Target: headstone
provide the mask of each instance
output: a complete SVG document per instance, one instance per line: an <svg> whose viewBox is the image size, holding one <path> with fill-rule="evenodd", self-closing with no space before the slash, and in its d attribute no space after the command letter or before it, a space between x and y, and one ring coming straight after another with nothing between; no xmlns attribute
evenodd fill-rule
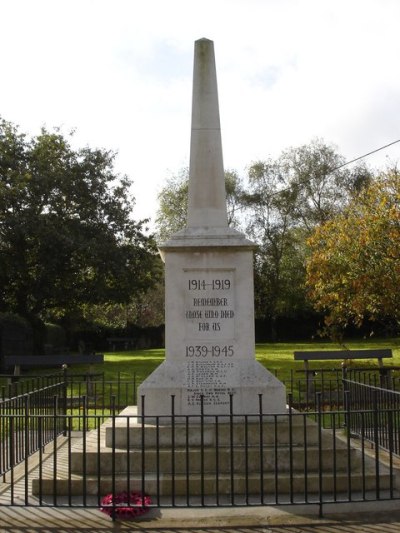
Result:
<svg viewBox="0 0 400 533"><path fill-rule="evenodd" d="M205 415L248 414L286 412L285 386L255 360L253 275L253 253L255 246L243 234L228 226L216 73L213 41L201 39L195 42L188 211L187 227L159 247L165 265L166 359L141 385L138 392L138 413L151 416L171 414L172 405L176 415L200 414L201 405Z"/></svg>

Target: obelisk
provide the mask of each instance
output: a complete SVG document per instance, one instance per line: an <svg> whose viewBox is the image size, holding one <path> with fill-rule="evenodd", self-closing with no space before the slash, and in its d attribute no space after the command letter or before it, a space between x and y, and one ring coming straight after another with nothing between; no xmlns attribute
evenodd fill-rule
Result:
<svg viewBox="0 0 400 533"><path fill-rule="evenodd" d="M140 386L138 392L138 412L146 416L169 415L172 409L176 415L199 415L201 410L205 415L258 414L261 408L264 413L283 413L286 409L285 386L255 360L253 269L253 253L255 246L243 234L228 226L216 71L213 42L207 39L195 41L188 208L187 227L173 236L159 247L165 266L165 301L166 353L165 360Z"/></svg>
<svg viewBox="0 0 400 533"><path fill-rule="evenodd" d="M188 228L205 227L227 227L227 214L220 121L216 71L213 42L206 39L201 39L195 43L195 51L193 81L192 110L191 139L190 153L188 215L187 224Z"/></svg>

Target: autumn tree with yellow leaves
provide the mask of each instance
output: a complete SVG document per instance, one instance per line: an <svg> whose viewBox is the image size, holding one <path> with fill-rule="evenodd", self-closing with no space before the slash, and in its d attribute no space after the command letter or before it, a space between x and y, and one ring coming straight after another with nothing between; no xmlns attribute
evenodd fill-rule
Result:
<svg viewBox="0 0 400 533"><path fill-rule="evenodd" d="M400 323L400 173L396 168L373 180L370 185L356 194L342 213L316 228L308 242L310 253L307 263L307 280L308 294L316 309L325 313L325 323L328 328L336 326L344 327L350 324L361 325L365 320L395 322L398 327Z"/></svg>

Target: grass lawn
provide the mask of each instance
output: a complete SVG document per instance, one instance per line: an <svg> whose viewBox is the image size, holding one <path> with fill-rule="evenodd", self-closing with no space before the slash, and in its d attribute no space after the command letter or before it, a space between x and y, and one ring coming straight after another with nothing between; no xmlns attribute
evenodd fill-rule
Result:
<svg viewBox="0 0 400 533"><path fill-rule="evenodd" d="M106 398L110 395L109 391L113 390L115 395L117 389L126 390L121 395L128 401L123 405L129 405L133 403L134 394L131 381L135 381L135 390L139 384L161 364L165 357L165 349L151 349L130 351L106 353L103 365L95 365L95 372L104 373L104 382L114 382L120 380L117 385L111 383L109 388L102 389L102 382L99 375L99 385L95 384L95 395L98 399L102 397ZM289 343L268 343L256 345L256 359L269 370L277 374L278 378L285 383L289 390L293 388L294 399L299 393L297 391L305 387L304 382L297 381L303 379L305 374L295 372L304 368L302 361L294 361L292 353L296 350L318 350L341 349L340 345L328 342L301 343L291 342ZM400 338L385 339L353 340L346 343L346 348L353 349L368 349L391 348L393 352L393 359L384 361L387 365L400 366ZM82 414L82 408L73 409L68 412L71 416L72 429L80 429L83 423ZM87 394L85 382L78 378L72 388L70 394L75 397L80 397ZM335 361L313 362L312 367L329 369L340 368L341 364L340 359ZM87 424L90 428L95 427L96 418L89 416L101 414L107 418L108 409L100 413L89 408ZM69 374L83 375L89 372L89 366L77 365L68 369ZM377 367L377 362L374 360L356 361L356 366ZM50 373L49 369L40 368L26 373L26 377L34 375ZM5 385L5 378L1 384L0 377L0 385ZM397 371L393 374L399 376L400 372ZM290 382L292 373L294 382Z"/></svg>
<svg viewBox="0 0 400 533"><path fill-rule="evenodd" d="M339 350L344 347L334 342L316 342L280 343L274 343L260 344L256 345L256 356L257 360L270 370L278 373L281 380L289 379L291 370L300 370L304 368L304 363L301 361L294 361L293 351L324 350ZM383 362L388 365L400 366L400 339L396 338L383 339L353 340L345 342L345 347L351 350L390 348L393 350L393 358ZM331 369L336 368L341 368L341 360L333 360L331 361L321 361L310 362L310 367ZM377 367L377 360L360 360L356 364L358 367L367 366Z"/></svg>
<svg viewBox="0 0 400 533"><path fill-rule="evenodd" d="M291 370L300 370L304 367L302 361L294 361L292 353L296 350L341 349L340 345L336 343L324 342L300 343L292 342L290 343L268 343L256 345L256 357L258 361L271 371L277 372L281 379L289 379ZM105 362L103 368L106 379L116 379L119 373L122 378L127 378L135 374L138 382L143 381L164 359L164 349L154 349L152 350L143 350L107 353L105 355ZM387 360L386 364L392 364L400 367L400 339L390 339L364 340L353 340L345 343L349 349L393 348L393 360ZM314 363L320 368L340 368L341 361L327 361ZM377 366L377 361L357 362L357 366Z"/></svg>
<svg viewBox="0 0 400 533"><path fill-rule="evenodd" d="M95 372L104 372L105 381L115 381L118 377L122 380L129 379L135 376L137 383L141 383L164 359L165 355L164 349L151 349L147 350L139 350L105 353L105 360L103 365L95 365ZM340 349L340 344L327 342L290 342L286 343L268 343L256 345L256 359L272 372L277 372L279 379L288 380L292 370L300 370L304 367L302 361L293 361L293 352L297 350ZM346 347L350 349L360 349L393 348L393 359L384 361L389 365L400 366L400 338L395 338L382 339L352 340L345 343ZM329 361L317 362L311 363L318 368L340 368L341 361ZM89 366L80 365L67 369L71 374L86 374L89 370ZM356 366L377 366L377 361L358 361ZM49 369L40 369L40 374L48 373ZM38 370L29 373L38 375Z"/></svg>

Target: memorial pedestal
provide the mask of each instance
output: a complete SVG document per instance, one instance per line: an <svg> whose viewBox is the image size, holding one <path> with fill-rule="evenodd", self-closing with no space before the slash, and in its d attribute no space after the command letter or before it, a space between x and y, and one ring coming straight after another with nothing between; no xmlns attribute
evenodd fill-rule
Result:
<svg viewBox="0 0 400 533"><path fill-rule="evenodd" d="M278 379L255 360L254 345L253 244L237 231L229 228L223 229L196 228L182 231L161 247L166 273L166 360L139 387L138 403L140 414L142 408L141 397L144 396L144 412L146 416L171 414L172 395L176 415L199 414L202 405L205 414L216 415L229 414L232 408L234 414L257 414L261 408L264 413L283 413L286 409L285 387Z"/></svg>

